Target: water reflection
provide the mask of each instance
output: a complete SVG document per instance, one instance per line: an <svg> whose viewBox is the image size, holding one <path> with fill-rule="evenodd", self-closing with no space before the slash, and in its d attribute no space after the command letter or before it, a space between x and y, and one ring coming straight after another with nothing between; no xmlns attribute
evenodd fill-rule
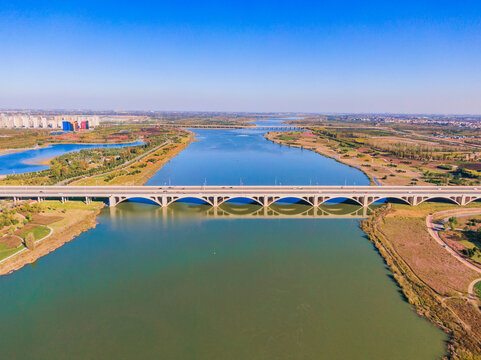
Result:
<svg viewBox="0 0 481 360"><path fill-rule="evenodd" d="M120 219L128 214L129 217L136 216L143 218L147 217L152 219L156 218L166 220L170 218L193 218L197 217L202 218L287 218L306 218L357 219L361 219L365 218L371 214L375 207L362 207L358 205L347 203L341 203L329 205L322 205L316 208L302 203L283 203L279 204L275 203L268 207L264 207L253 203L224 203L218 207L214 207L202 203L176 202L166 207L160 207L156 205L127 201L105 211L109 211L111 219Z"/></svg>

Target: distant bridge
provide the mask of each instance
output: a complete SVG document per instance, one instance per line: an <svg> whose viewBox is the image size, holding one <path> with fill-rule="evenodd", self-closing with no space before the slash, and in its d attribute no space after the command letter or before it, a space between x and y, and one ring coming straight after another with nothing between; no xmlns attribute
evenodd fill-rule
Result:
<svg viewBox="0 0 481 360"><path fill-rule="evenodd" d="M296 199L312 206L316 207L330 200L339 199L348 199L362 206L368 206L382 199L394 199L410 205L417 205L425 201L436 199L442 199L460 205L465 205L481 198L481 187L457 186L0 186L0 198L11 198L15 201L22 199L36 199L40 202L44 199L59 199L63 201L70 199L84 199L88 203L92 198L107 200L110 206L115 206L123 201L139 198L151 201L161 206L167 206L177 201L191 198L198 199L214 207L218 206L227 201L238 199L247 199L262 206L266 207L284 199Z"/></svg>
<svg viewBox="0 0 481 360"><path fill-rule="evenodd" d="M286 131L302 131L306 130L302 127L296 126L258 126L251 129L258 130L263 130L275 131L279 130Z"/></svg>

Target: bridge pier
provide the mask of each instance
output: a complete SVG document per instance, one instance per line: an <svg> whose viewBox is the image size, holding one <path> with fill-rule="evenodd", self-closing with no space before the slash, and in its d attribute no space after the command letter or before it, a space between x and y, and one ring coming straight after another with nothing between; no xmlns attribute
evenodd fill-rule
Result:
<svg viewBox="0 0 481 360"><path fill-rule="evenodd" d="M66 202L67 201L66 197L61 197L61 202L62 204Z"/></svg>
<svg viewBox="0 0 481 360"><path fill-rule="evenodd" d="M90 197L86 197L85 200L85 202L88 206L91 202L91 198Z"/></svg>
<svg viewBox="0 0 481 360"><path fill-rule="evenodd" d="M116 198L114 196L110 196L109 199L109 207L115 207L117 203Z"/></svg>

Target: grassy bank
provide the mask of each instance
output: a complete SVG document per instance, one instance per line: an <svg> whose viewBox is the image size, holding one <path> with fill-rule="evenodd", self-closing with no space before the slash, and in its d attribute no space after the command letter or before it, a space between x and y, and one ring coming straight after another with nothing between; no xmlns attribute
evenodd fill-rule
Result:
<svg viewBox="0 0 481 360"><path fill-rule="evenodd" d="M474 289L480 300L481 302L481 281L477 283L476 282Z"/></svg>
<svg viewBox="0 0 481 360"><path fill-rule="evenodd" d="M131 176L141 172L140 168L133 169L131 165L160 148L171 147L183 146L192 135L185 130L153 127L145 128L136 127L128 130L123 130L117 135L121 140L123 135L129 139L133 136L142 140L143 144L125 147L104 147L85 149L79 151L66 153L54 158L49 161L50 168L40 171L27 173L6 175L0 182L3 185L51 185L58 184L63 185L69 182L83 177L94 176L100 174L110 173L112 175L121 174ZM129 166L130 171L124 170ZM157 160L152 158L152 162Z"/></svg>
<svg viewBox="0 0 481 360"><path fill-rule="evenodd" d="M479 311L467 298L467 285L478 275L448 254L443 247L430 237L425 225L425 217L432 212L453 208L453 205L443 204L425 203L415 207L400 205L389 205L378 210L367 220L362 223L362 228L369 238L373 242L393 274L395 280L399 285L408 301L420 315L425 317L442 329L449 335L449 341L447 345L447 359L481 359L481 315Z"/></svg>
<svg viewBox="0 0 481 360"><path fill-rule="evenodd" d="M94 227L96 223L95 219L104 204L100 202L93 202L88 205L78 201L62 203L58 201L45 201L40 204L39 210L29 212L28 216L32 220L13 231L2 229L4 237L0 237L0 275L4 275L12 272L32 262L56 249L77 236L82 232ZM27 249L24 242L20 239L25 239L28 233L32 233L35 240L33 249ZM18 208L19 214L25 211L19 206ZM19 254L9 258L8 257L17 253Z"/></svg>

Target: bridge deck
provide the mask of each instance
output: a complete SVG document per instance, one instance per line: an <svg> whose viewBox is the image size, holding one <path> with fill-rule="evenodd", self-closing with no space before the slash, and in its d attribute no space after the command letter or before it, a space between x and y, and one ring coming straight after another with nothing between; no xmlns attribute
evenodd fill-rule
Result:
<svg viewBox="0 0 481 360"><path fill-rule="evenodd" d="M361 205L366 206L378 200L388 198L395 198L412 205L416 205L424 201L435 198L441 198L462 205L481 198L481 187L469 186L0 186L0 197L17 199L24 198L38 198L39 200L47 198L108 198L111 205L133 198L145 198L164 206L179 200L192 197L201 199L213 206L217 206L226 201L238 198L246 198L265 206L269 205L281 199L290 198L297 198L312 205L317 206L329 200L337 198L345 198L353 200Z"/></svg>

